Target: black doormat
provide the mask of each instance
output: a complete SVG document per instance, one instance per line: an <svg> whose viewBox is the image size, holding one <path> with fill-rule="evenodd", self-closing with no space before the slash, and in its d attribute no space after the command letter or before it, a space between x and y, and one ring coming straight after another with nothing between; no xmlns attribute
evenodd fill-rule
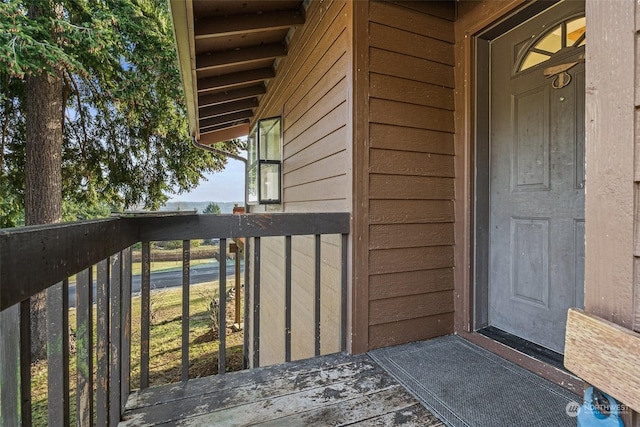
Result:
<svg viewBox="0 0 640 427"><path fill-rule="evenodd" d="M447 336L431 340L375 350L369 353L373 358L448 426L488 427L511 426L546 427L559 426L576 427L576 418L567 415L567 407L582 401L580 397L457 336Z"/></svg>

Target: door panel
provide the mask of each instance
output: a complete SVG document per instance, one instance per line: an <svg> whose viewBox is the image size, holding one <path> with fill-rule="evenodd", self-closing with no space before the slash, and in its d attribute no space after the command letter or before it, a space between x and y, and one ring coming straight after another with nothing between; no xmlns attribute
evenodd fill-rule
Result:
<svg viewBox="0 0 640 427"><path fill-rule="evenodd" d="M552 88L552 80L544 77L543 70L548 67L579 60L585 48L565 49L545 63L520 73L514 72L514 64L521 46L534 35L539 34L565 17L573 16L583 10L583 4L564 1L493 41L490 46L491 83L489 178L489 303L488 318L489 324L553 350L563 352L567 308L582 305L584 269L584 64L580 63L569 70L572 82L561 88Z"/></svg>

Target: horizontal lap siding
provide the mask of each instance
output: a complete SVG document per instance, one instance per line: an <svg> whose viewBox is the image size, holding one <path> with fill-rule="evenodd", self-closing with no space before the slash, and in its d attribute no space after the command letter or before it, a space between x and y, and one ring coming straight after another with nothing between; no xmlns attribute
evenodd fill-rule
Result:
<svg viewBox="0 0 640 427"><path fill-rule="evenodd" d="M348 74L350 53L348 36L349 8L345 1L310 2L307 21L300 30L300 42L292 41L293 48L279 66L276 77L269 85L258 112L258 117L283 116L283 210L289 212L318 211L349 211L351 206L351 193L350 154L351 136L347 126L351 117L348 100L349 88Z"/></svg>
<svg viewBox="0 0 640 427"><path fill-rule="evenodd" d="M350 150L351 143L348 70L350 59L348 28L350 10L345 1L310 2L305 25L298 28L289 46L287 57L279 63L276 77L270 81L256 114L258 118L283 116L282 170L283 174L282 205L268 208L288 212L312 212L351 211L351 185ZM264 240L261 272L268 277L262 277L261 308L261 365L284 362L284 239L271 242ZM292 360L314 356L314 296L315 274L315 240L313 236L292 237L292 321L291 342ZM323 354L339 351L341 236L323 236L321 246L321 350ZM265 207L255 207L256 211Z"/></svg>
<svg viewBox="0 0 640 427"><path fill-rule="evenodd" d="M434 5L432 15L426 2L416 9L400 2L375 2L370 3L369 28L369 215L369 349L439 336L453 331L454 199L454 71L453 22L442 17L442 4Z"/></svg>

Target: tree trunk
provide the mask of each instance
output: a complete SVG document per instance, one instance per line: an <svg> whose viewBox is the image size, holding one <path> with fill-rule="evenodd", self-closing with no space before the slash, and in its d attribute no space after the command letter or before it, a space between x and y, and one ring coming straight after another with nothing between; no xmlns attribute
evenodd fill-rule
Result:
<svg viewBox="0 0 640 427"><path fill-rule="evenodd" d="M44 74L27 78L26 158L25 207L25 225L46 224L60 222L62 217L62 182L61 169L62 147L62 120L63 114L61 73L54 75ZM42 292L31 299L31 346L33 360L46 358L46 294Z"/></svg>

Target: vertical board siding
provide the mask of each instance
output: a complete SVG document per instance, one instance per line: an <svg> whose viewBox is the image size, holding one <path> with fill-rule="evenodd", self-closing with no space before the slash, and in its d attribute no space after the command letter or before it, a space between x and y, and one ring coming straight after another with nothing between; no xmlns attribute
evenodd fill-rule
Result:
<svg viewBox="0 0 640 427"><path fill-rule="evenodd" d="M369 231L368 236L369 266L368 345L370 349L438 336L453 332L454 200L454 39L453 21L442 18L441 5L434 5L433 14L427 2L416 8L397 3L371 1L369 12L369 152L369 197Z"/></svg>
<svg viewBox="0 0 640 427"><path fill-rule="evenodd" d="M310 2L306 23L296 31L288 47L288 55L278 64L278 75L271 81L256 113L257 118L283 116L283 204L279 207L286 212L314 212L351 211L351 145L349 92L350 42L349 36L350 8L344 0L326 2ZM261 250L260 347L260 366L283 362L285 358L285 238L263 238ZM291 242L291 360L314 357L315 351L315 236L293 236ZM320 304L320 354L326 354L340 350L340 237L324 235L321 239Z"/></svg>

